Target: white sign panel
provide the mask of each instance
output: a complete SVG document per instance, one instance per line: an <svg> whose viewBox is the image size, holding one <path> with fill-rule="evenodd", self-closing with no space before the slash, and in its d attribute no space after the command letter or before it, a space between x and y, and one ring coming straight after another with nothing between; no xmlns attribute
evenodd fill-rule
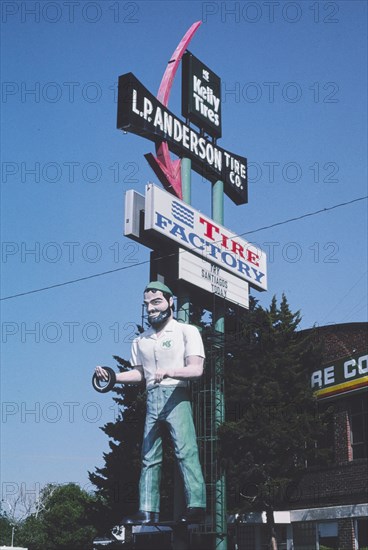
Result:
<svg viewBox="0 0 368 550"><path fill-rule="evenodd" d="M208 292L216 295L228 301L239 305L247 309L249 308L249 287L248 283L215 265L183 249L179 249L179 257L178 279L184 280Z"/></svg>
<svg viewBox="0 0 368 550"><path fill-rule="evenodd" d="M145 211L145 230L152 230L176 242L181 246L185 248L238 277L247 281L251 285L261 290L267 290L266 253L249 243L184 202L152 184L148 184L146 188Z"/></svg>

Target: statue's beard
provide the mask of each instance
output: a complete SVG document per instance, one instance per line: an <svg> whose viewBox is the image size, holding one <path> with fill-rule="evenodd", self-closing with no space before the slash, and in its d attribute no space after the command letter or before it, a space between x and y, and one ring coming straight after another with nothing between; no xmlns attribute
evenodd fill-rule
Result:
<svg viewBox="0 0 368 550"><path fill-rule="evenodd" d="M151 326L156 329L157 328L164 324L171 315L171 308L170 306L164 311L159 313L159 315L155 316L148 316L148 321Z"/></svg>

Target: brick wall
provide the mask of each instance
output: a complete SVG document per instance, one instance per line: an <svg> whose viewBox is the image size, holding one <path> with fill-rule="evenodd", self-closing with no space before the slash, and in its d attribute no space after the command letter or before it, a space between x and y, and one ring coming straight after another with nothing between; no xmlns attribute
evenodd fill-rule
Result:
<svg viewBox="0 0 368 550"><path fill-rule="evenodd" d="M333 438L334 444L334 465L327 467L315 467L307 469L299 482L290 502L291 508L315 507L362 503L367 501L367 459L353 460L348 410L350 397L342 396L333 402L334 412ZM352 354L365 353L368 347L368 323L345 323L347 324L332 325L310 329L316 341L323 343L324 363L329 363Z"/></svg>
<svg viewBox="0 0 368 550"><path fill-rule="evenodd" d="M357 353L367 350L368 344L368 323L346 323L348 324L330 325L301 331L301 334L311 332L316 342L323 344L323 359L325 363L331 362L343 357L348 356L353 354L355 349Z"/></svg>
<svg viewBox="0 0 368 550"><path fill-rule="evenodd" d="M289 505L291 509L322 507L327 506L346 505L362 503L366 502L368 497L367 466L367 459L362 459L340 465L313 470L306 470L306 472L296 485L292 494L290 493Z"/></svg>
<svg viewBox="0 0 368 550"><path fill-rule="evenodd" d="M352 451L350 435L350 429L349 416L347 410L341 410L343 411L336 412L334 416L334 442L335 460L337 464L343 464L352 460Z"/></svg>
<svg viewBox="0 0 368 550"><path fill-rule="evenodd" d="M355 550L355 542L354 521L349 518L339 519L339 550Z"/></svg>

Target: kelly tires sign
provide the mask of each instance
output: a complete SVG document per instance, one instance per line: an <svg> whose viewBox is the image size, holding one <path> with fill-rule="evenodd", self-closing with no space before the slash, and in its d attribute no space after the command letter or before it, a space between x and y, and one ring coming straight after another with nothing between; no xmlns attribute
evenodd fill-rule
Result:
<svg viewBox="0 0 368 550"><path fill-rule="evenodd" d="M212 136L216 138L221 137L221 81L219 77L198 59L189 52L183 56L182 65L182 115Z"/></svg>
<svg viewBox="0 0 368 550"><path fill-rule="evenodd" d="M117 127L122 130L142 136L156 143L162 141L167 143L170 150L180 157L186 157L191 159L193 169L203 177L213 182L220 180L224 182L225 193L238 205L246 203L248 199L247 159L229 152L216 145L212 141L193 129L173 114L152 95L131 72L119 77L118 106ZM218 108L218 103L213 99L213 108ZM201 95L208 98L202 89ZM202 86L198 84L196 89Z"/></svg>

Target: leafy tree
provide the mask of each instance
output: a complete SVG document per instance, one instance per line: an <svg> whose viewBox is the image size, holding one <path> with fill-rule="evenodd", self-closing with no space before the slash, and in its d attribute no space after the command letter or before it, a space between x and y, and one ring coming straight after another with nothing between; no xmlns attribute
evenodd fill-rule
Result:
<svg viewBox="0 0 368 550"><path fill-rule="evenodd" d="M3 545L10 545L12 537L13 522L11 520L5 512L1 511L0 518L0 544Z"/></svg>
<svg viewBox="0 0 368 550"><path fill-rule="evenodd" d="M261 308L253 298L250 303L250 308L240 319L230 315L227 326L234 332L227 336L225 375L226 420L219 430L220 454L227 468L227 500L229 508L232 512L267 511L271 548L277 548L272 511L289 505L298 495L298 481L305 468L305 464L315 453L315 442L327 428L327 420L318 411L309 382L308 375L310 368L321 363L321 354L310 337L303 337L297 331L301 318L299 312L291 312L284 294L279 307L274 297L268 310Z"/></svg>
<svg viewBox="0 0 368 550"><path fill-rule="evenodd" d="M19 529L17 533L16 540L18 545L22 545L26 547L30 550L40 550L47 547L48 539L44 523L43 524L42 518L33 514L28 517L20 524Z"/></svg>
<svg viewBox="0 0 368 550"><path fill-rule="evenodd" d="M48 485L43 489L40 499L41 503L38 513L31 515L20 524L17 536L17 543L25 545L30 550L42 550L46 548L50 550L87 550L91 548L96 532L91 523L90 518L95 499L75 484L70 483L62 486Z"/></svg>

